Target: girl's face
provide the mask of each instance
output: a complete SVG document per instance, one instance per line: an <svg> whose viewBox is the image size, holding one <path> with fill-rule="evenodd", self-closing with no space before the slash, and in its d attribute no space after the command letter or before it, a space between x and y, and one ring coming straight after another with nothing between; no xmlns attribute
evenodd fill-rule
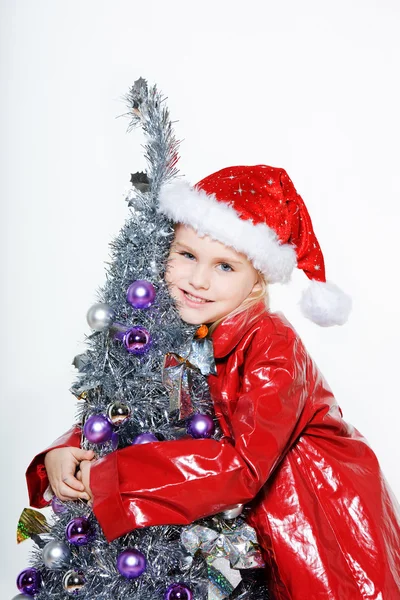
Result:
<svg viewBox="0 0 400 600"><path fill-rule="evenodd" d="M255 291L261 287L258 281L258 273L244 254L237 252L232 248L212 239L208 236L200 237L193 228L179 223L175 229L175 237L172 243L168 261L168 265L165 278L171 295L175 300L181 319L190 324L199 324L212 323L226 315L241 305L251 292Z"/></svg>

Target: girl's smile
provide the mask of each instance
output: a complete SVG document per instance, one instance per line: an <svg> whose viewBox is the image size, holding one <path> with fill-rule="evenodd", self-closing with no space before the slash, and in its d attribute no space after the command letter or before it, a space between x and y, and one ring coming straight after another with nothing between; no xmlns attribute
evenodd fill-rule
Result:
<svg viewBox="0 0 400 600"><path fill-rule="evenodd" d="M257 271L245 255L237 252L232 248L212 239L208 236L200 237L193 228L179 223L175 230L175 237L171 246L166 277L171 295L176 301L179 312L183 320L190 324L212 323L224 317L241 305L251 292L259 287Z"/></svg>
<svg viewBox="0 0 400 600"><path fill-rule="evenodd" d="M184 290L178 290L182 293L184 301L190 306L194 305L197 309L198 306L200 309L201 305L203 305L209 302L213 302L211 300L202 298L203 297L196 296L187 292Z"/></svg>
<svg viewBox="0 0 400 600"><path fill-rule="evenodd" d="M182 301L193 308L201 309L204 305L214 301L201 297L203 296L198 296L185 291L178 288L180 293L181 293Z"/></svg>

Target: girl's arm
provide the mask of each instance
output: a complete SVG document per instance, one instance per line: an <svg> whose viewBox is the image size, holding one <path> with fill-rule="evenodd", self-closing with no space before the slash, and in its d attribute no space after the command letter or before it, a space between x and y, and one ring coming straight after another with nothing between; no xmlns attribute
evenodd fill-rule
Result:
<svg viewBox="0 0 400 600"><path fill-rule="evenodd" d="M188 524L204 516L218 513L233 504L250 502L268 479L274 468L304 427L307 420L303 410L307 395L305 349L293 332L265 336L260 328L249 350L243 378L244 391L238 400L233 417L229 423L233 439L218 441L212 439L196 440L192 438L131 446L110 454L91 465L90 482L94 500L93 509L108 540L112 540L136 528L168 524Z"/></svg>

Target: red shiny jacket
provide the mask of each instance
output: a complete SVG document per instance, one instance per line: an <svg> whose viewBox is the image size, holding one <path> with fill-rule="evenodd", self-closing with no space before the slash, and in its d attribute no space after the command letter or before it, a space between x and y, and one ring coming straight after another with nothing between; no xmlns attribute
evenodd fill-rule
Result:
<svg viewBox="0 0 400 600"><path fill-rule="evenodd" d="M187 524L203 516L217 513L234 504L251 502L250 523L256 528L267 565L266 575L275 598L279 600L400 600L400 508L385 480L375 455L361 434L343 420L341 411L330 389L294 330L282 315L265 312L260 306L256 318L240 329L235 318L221 323L212 334L218 374L208 378L216 412L225 436L221 441L185 439L132 446L119 450L95 462L91 470L91 486L94 497L94 511L109 541L135 528L166 524ZM26 471L31 505L38 507L47 505L42 495L48 484L43 462L45 451L36 457ZM80 444L80 430L76 427L53 443L51 448Z"/></svg>

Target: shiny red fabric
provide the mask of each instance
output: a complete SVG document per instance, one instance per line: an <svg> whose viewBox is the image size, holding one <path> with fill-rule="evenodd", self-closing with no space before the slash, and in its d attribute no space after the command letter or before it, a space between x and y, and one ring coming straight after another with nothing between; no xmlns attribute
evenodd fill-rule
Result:
<svg viewBox="0 0 400 600"><path fill-rule="evenodd" d="M217 415L225 435L222 441L185 439L129 447L110 454L94 463L91 472L91 485L94 496L94 510L107 538L111 540L135 528L166 524L187 524L203 516L217 513L236 503L251 503L250 523L256 528L267 565L266 574L275 600L395 600L400 598L400 508L385 480L375 455L361 434L343 420L341 411L330 389L296 333L283 316L262 311L260 305L258 315L244 327L238 327L238 317L220 324L213 334L218 376L209 376L209 383ZM38 458L28 470L28 485L33 506L39 497ZM76 442L78 430L74 431L71 441Z"/></svg>

